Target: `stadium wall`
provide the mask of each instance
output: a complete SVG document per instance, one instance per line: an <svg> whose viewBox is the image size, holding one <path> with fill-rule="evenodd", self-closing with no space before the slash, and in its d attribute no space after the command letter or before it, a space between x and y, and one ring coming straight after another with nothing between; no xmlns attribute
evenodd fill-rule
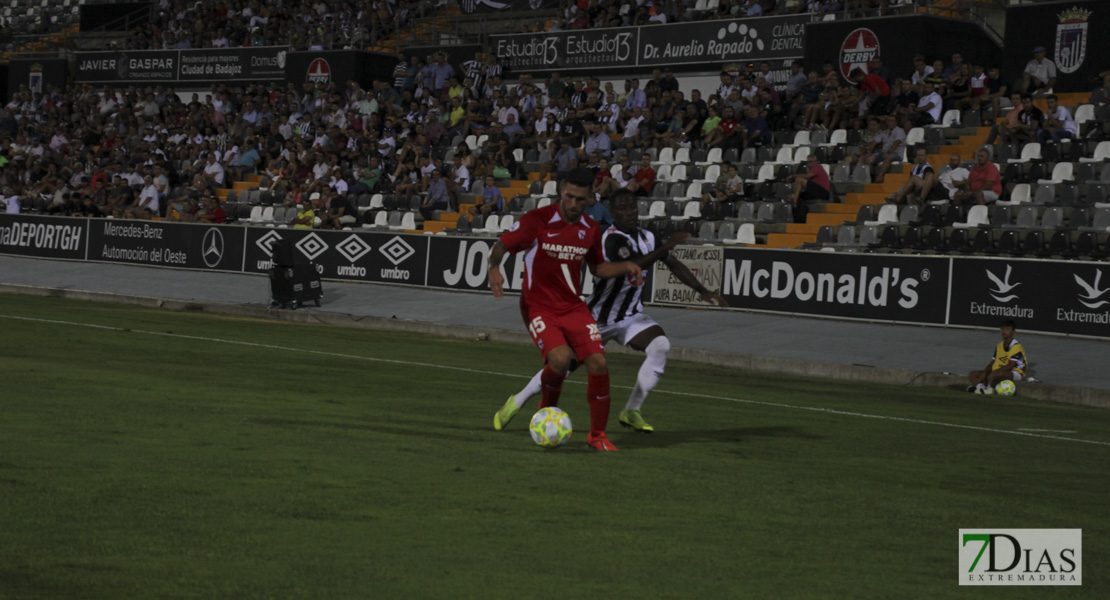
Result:
<svg viewBox="0 0 1110 600"><path fill-rule="evenodd" d="M1037 3L1011 7L1006 12L1005 56L1007 72L1019 76L1032 56L1032 49L1037 46L1045 46L1047 58L1053 60L1058 69L1055 92L1090 92L1097 76L1106 65L1105 58L1110 51L1110 39L1105 33L1110 30L1110 4L1104 0L1072 1L1067 2Z"/></svg>
<svg viewBox="0 0 1110 600"><path fill-rule="evenodd" d="M1098 263L998 258L836 253L701 246L676 249L708 289L721 292L733 309L831 318L942 326L995 328L1001 319L1015 319L1023 330L1110 339L1110 282L1102 282L1104 266ZM329 231L35 216L0 213L0 254L58 259L260 274L269 271L272 244L280 239L293 239L296 250L327 279L408 285L480 292L487 291L486 260L493 238L431 236L391 232ZM646 284L652 303L682 306L698 306L699 300L659 265ZM514 255L503 264L509 291L520 291L523 278L523 255Z"/></svg>
<svg viewBox="0 0 1110 600"><path fill-rule="evenodd" d="M923 54L929 62L938 57L948 64L953 53L960 52L967 62L989 65L1001 64L1002 52L977 26L970 23L922 15L900 17L889 17L844 21L823 21L810 24L806 30L806 70L821 73L824 62L832 62L845 82L852 67L860 67L866 72L868 62L880 57L891 74L910 73L913 69L914 54Z"/></svg>

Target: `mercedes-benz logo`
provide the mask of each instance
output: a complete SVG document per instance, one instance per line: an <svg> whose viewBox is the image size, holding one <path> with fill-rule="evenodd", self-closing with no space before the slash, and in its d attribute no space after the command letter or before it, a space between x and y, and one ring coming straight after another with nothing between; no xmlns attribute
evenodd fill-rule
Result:
<svg viewBox="0 0 1110 600"><path fill-rule="evenodd" d="M202 255L204 262L208 267L213 268L217 266L220 262L224 253L224 240L222 234L219 229L212 227L205 234L202 243Z"/></svg>

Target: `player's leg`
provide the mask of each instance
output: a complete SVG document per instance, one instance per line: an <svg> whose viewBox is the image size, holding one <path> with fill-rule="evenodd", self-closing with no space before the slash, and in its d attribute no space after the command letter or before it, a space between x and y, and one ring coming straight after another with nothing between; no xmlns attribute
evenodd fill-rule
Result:
<svg viewBox="0 0 1110 600"><path fill-rule="evenodd" d="M587 397L590 408L590 431L587 438L587 444L598 450L613 451L618 450L606 437L606 428L610 410L610 384L606 358L602 351L588 356L584 360L588 378L587 389Z"/></svg>
<svg viewBox="0 0 1110 600"><path fill-rule="evenodd" d="M610 384L606 358L603 351L603 339L599 328L584 303L579 308L565 315L560 316L559 322L566 337L573 349L573 355L579 357L587 371L587 398L590 408L591 427L587 440L588 445L599 450L614 451L618 449L606 438L606 429L610 408Z"/></svg>
<svg viewBox="0 0 1110 600"><path fill-rule="evenodd" d="M645 353L645 358L638 372L636 383L630 395L625 409L620 412L619 421L622 425L644 432L651 432L655 429L645 421L640 411L647 396L657 385L665 369L666 362L671 346L663 328L646 316L638 315L651 324L639 331L630 331L631 336L626 345L631 348Z"/></svg>

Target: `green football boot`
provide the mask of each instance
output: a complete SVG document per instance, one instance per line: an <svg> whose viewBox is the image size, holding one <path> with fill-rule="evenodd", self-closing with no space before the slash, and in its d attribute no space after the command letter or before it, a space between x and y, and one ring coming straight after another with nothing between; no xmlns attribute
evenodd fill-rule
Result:
<svg viewBox="0 0 1110 600"><path fill-rule="evenodd" d="M639 410L621 410L619 417L619 421L622 426L631 428L638 431L648 433L653 432L654 428L644 420Z"/></svg>
<svg viewBox="0 0 1110 600"><path fill-rule="evenodd" d="M515 395L511 395L502 407L494 416L494 428L499 431L506 427L519 410L515 405Z"/></svg>

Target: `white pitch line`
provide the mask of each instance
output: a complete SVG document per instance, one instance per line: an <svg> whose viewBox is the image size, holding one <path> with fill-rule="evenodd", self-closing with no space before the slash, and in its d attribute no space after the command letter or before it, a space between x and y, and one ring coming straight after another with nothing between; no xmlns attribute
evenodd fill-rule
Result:
<svg viewBox="0 0 1110 600"><path fill-rule="evenodd" d="M244 341L162 332L141 330L76 322L5 315L0 314L0 318L25 321L84 327L131 333L136 333L287 351L366 361L421 366L452 370L478 374L525 379L530 379L533 375L524 375L429 363L370 357ZM1034 431L1063 433L1065 430L1010 430L918 419L855 412L821 407L803 406L693 393L662 390L655 389L654 393L709 399L771 407L826 413L845 416L919 424L1038 438L1058 440L1110 447L1110 442L1097 441L1043 434ZM633 389L629 386L610 385L614 388ZM585 385L581 382L570 381L576 384Z"/></svg>
<svg viewBox="0 0 1110 600"><path fill-rule="evenodd" d="M1033 432L1056 433L1078 433L1074 430L1059 430L1049 429L1027 428L1018 428L1017 431Z"/></svg>

